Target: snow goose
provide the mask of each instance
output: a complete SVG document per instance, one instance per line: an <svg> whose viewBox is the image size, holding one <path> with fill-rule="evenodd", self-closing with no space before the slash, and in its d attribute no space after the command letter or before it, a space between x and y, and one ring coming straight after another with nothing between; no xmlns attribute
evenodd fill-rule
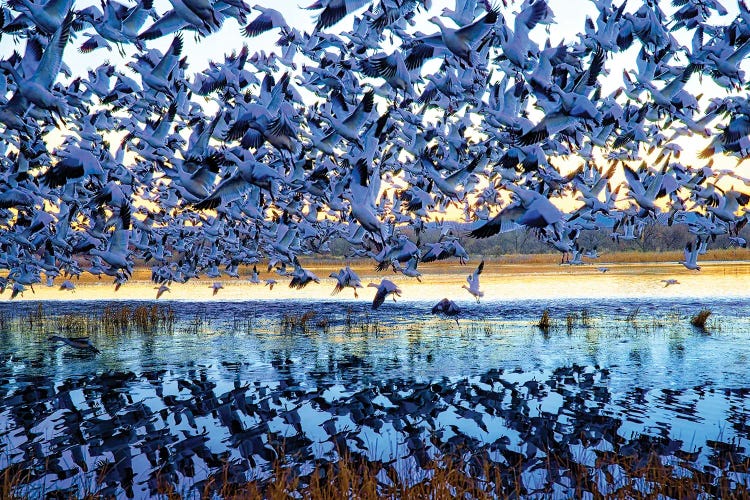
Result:
<svg viewBox="0 0 750 500"><path fill-rule="evenodd" d="M459 323L457 316L461 313L461 308L453 301L447 298L444 298L431 308L431 313L434 315L439 315L447 317L453 317L458 325Z"/></svg>
<svg viewBox="0 0 750 500"><path fill-rule="evenodd" d="M296 255L294 258L294 264L295 268L292 275L292 279L289 284L289 288L301 289L307 286L311 282L320 283L320 279L312 272L303 268L300 263Z"/></svg>
<svg viewBox="0 0 750 500"><path fill-rule="evenodd" d="M247 37L255 37L269 30L277 28L288 29L289 27L283 16L279 11L259 5L255 5L252 9L259 11L261 14L248 24L241 30L243 35Z"/></svg>
<svg viewBox="0 0 750 500"><path fill-rule="evenodd" d="M60 72L64 50L70 37L74 17L72 11L70 11L45 48L35 72L29 77L21 76L15 67L7 60L0 61L0 68L10 73L13 77L17 86L17 92L29 102L42 109L56 113L58 118L64 122L64 118L67 113L67 106L60 96L53 93L51 89Z"/></svg>
<svg viewBox="0 0 750 500"><path fill-rule="evenodd" d="M395 303L396 299L395 296L401 296L401 289L393 282L387 279L382 279L380 284L370 283L369 282L368 287L373 287L377 289L372 305L372 309L376 310L383 304L387 296L391 295Z"/></svg>
<svg viewBox="0 0 750 500"><path fill-rule="evenodd" d="M339 270L337 274L332 272L329 277L337 279L337 283L332 292L331 295L335 295L342 291L345 288L349 287L353 288L355 298L358 298L357 288L363 288L360 279L356 273L347 265L346 267Z"/></svg>
<svg viewBox="0 0 750 500"><path fill-rule="evenodd" d="M405 60L406 67L411 70L419 68L426 59L436 57L448 53L452 54L461 60L467 62L470 66L474 65L471 59L476 47L497 21L499 12L492 10L472 23L457 29L446 27L438 16L434 16L428 20L440 27L440 33L416 39Z"/></svg>
<svg viewBox="0 0 750 500"><path fill-rule="evenodd" d="M697 263L697 259L699 251L699 245L689 241L684 250L684 260L678 262L682 265L689 270L695 270L700 271L700 267Z"/></svg>
<svg viewBox="0 0 750 500"><path fill-rule="evenodd" d="M476 298L477 303L479 304L480 298L484 296L484 292L480 290L479 277L483 270L484 264L484 260L482 260L476 269L471 275L467 276L468 286L464 285L461 287L465 289Z"/></svg>
<svg viewBox="0 0 750 500"><path fill-rule="evenodd" d="M55 33L63 23L65 18L71 11L74 0L49 0L42 5L36 4L30 0L20 0L12 3L13 9L17 10L22 12L16 18L10 21L2 27L2 31L8 33L14 33L30 27L30 24L41 32L47 35L51 35Z"/></svg>
<svg viewBox="0 0 750 500"><path fill-rule="evenodd" d="M319 14L315 29L315 31L319 31L334 25L347 16L370 2L370 0L317 0L316 2L305 8L309 10L322 10Z"/></svg>

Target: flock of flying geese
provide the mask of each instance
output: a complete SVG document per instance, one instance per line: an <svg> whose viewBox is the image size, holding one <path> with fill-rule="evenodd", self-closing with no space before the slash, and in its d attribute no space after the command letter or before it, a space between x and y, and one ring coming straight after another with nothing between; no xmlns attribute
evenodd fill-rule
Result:
<svg viewBox="0 0 750 500"><path fill-rule="evenodd" d="M71 279L85 273L111 276L117 288L131 277L135 263L149 265L160 296L173 283L198 278L239 277L239 266L255 266L250 282L260 282L256 264L267 260L268 270L291 278L290 287L301 288L320 279L300 264L299 255L328 252L333 241L346 241L350 257L372 258L380 271L388 269L419 280L419 263L455 258L463 264L470 258L460 242L462 237L485 238L506 231L527 230L577 263L592 252L577 241L582 230L606 228L617 241L639 238L646 224L686 224L695 239L685 249L684 267L699 271L698 257L719 234L742 248L748 196L734 186L750 183L735 170L714 168L713 155L724 154L743 160L750 151L750 108L742 64L750 50L750 11L742 0L734 17L716 0L675 0L667 7L654 0L591 0L599 15L585 19L582 33L557 45L537 43L556 21L546 1L498 2L459 0L430 19L431 0L319 0L309 7L318 18L312 32L301 32L274 9L237 0L171 0L171 10L147 0L127 5L114 0L76 10L73 0L12 0L0 10L0 29L4 43L15 42L16 52L0 62L0 267L10 271L0 281L0 291L11 286L13 298L44 278L50 286L61 276L61 289L74 289ZM183 37L201 38L225 28L232 17L248 40L269 31L279 35L274 52L253 51L246 46L199 71L189 68ZM74 77L64 56L117 49L129 61L122 68L106 63ZM616 54L627 51L635 55L635 66L624 69L622 84L607 94L601 81ZM681 144L693 135L706 143L696 165L680 163ZM362 285L348 266L334 275L337 291ZM373 308L401 292L391 280L378 283ZM690 93L689 83L710 81L717 90L714 98ZM479 301L481 264L467 279L466 289ZM446 298L432 311L455 316L458 306ZM472 226L466 236L449 220L461 214ZM581 164L568 173L553 163L564 156ZM422 245L425 229L440 229L439 241ZM165 53L148 46L164 36L172 41ZM331 29L344 20L353 27L348 31ZM575 200L575 208L563 210L561 200ZM52 148L52 136L63 137L59 146Z"/></svg>

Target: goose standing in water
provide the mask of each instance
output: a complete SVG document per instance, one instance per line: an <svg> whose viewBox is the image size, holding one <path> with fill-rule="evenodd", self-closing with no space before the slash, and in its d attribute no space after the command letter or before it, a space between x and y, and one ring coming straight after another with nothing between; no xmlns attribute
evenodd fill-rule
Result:
<svg viewBox="0 0 750 500"><path fill-rule="evenodd" d="M394 302L396 302L396 296L401 296L401 289L393 282L387 279L382 279L380 283L381 284L369 283L368 287L378 288L372 304L372 309L376 310L384 303L385 299L388 295L392 295Z"/></svg>
<svg viewBox="0 0 750 500"><path fill-rule="evenodd" d="M100 353L101 351L94 346L91 342L90 337L64 337L57 335L52 335L47 339L51 342L62 342L67 345L76 349L81 350L85 350L92 351L95 353Z"/></svg>
<svg viewBox="0 0 750 500"><path fill-rule="evenodd" d="M477 303L480 303L480 298L484 296L484 292L479 289L480 285L479 280L479 276L482 272L484 265L484 260L482 260L475 271L471 275L467 276L468 286L463 284L462 288L466 289L470 293L476 298Z"/></svg>

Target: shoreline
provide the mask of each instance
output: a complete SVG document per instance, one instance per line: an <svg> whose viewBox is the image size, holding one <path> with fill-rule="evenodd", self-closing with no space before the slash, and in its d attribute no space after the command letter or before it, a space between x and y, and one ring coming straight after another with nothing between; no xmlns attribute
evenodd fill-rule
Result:
<svg viewBox="0 0 750 500"><path fill-rule="evenodd" d="M260 280L272 277L278 281L272 290L263 284L253 284L248 281L249 273L241 272L240 278L198 279L168 285L170 290L156 300L157 285L150 281L150 269L138 269L131 280L115 292L112 278L89 277L74 281L76 289L72 291L59 290L60 278L52 288L41 284L10 300L10 290L0 296L0 302L25 301L145 301L154 302L189 301L200 302L285 300L296 301L338 301L344 303L369 303L376 292L367 283L388 279L401 288L402 294L398 301L436 302L446 297L459 302L462 307L471 308L475 301L462 287L477 265L474 261L462 266L457 262L427 264L419 268L423 273L421 282L389 270L377 274L371 262L365 260L366 268L351 262L353 270L360 276L362 285L357 299L350 288L334 295L335 280L327 276L341 267L344 262L302 264L320 278L320 283L312 283L299 291L288 286L291 278L262 270ZM526 300L560 300L616 298L678 297L699 299L750 296L750 261L708 260L701 262L702 271L691 271L676 262L619 263L599 262L575 266L549 263L509 263L488 259L479 282L485 294L481 301L490 303ZM220 281L224 288L213 296L212 284ZM664 286L667 279L678 280L678 285Z"/></svg>

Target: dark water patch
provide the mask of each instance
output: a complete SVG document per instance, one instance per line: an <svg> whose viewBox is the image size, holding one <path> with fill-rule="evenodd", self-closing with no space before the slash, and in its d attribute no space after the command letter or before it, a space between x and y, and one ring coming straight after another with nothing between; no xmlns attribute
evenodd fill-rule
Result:
<svg viewBox="0 0 750 500"><path fill-rule="evenodd" d="M274 478L274 466L283 455L285 466L306 485L318 464L335 462L345 455L394 470L414 480L425 476L436 457L461 455L471 450L462 467L487 481L487 464L516 475L517 480L493 485L503 495L520 486L522 493L565 498L585 492L608 495L623 491L649 492L639 483L655 470L653 460L671 465L658 471L664 483L683 473L696 478L696 493L709 493L722 480L729 491L742 492L747 485L748 443L744 425L717 428L714 416L735 424L746 421L747 393L702 386L684 390L650 391L636 388L622 395L609 389L607 369L576 366L542 372L492 370L477 376L453 380L442 378L420 383L387 378L368 385L342 383L313 386L291 375L269 384L236 376L230 384L220 381L237 372L195 367L188 375L165 370L142 372L110 372L54 381L44 377L23 377L2 386L4 396L0 410L4 423L0 472L19 467L27 473L15 492L28 496L61 492L147 498L171 489L189 496L205 492L209 484L234 483L237 487L257 479L262 487ZM702 416L697 408L709 404L717 413ZM676 419L693 409L688 427ZM620 470L615 481L611 466Z"/></svg>

